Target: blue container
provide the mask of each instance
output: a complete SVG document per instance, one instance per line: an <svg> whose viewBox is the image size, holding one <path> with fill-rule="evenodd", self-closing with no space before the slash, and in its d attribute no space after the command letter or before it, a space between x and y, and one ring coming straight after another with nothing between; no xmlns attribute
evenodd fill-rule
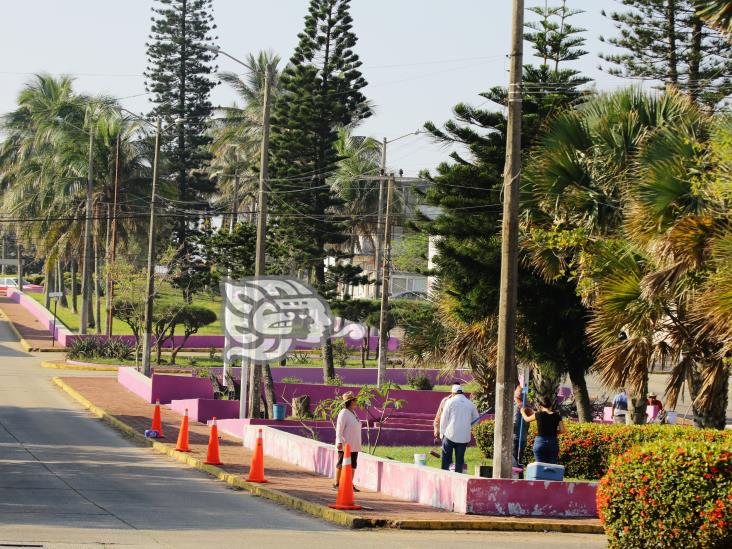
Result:
<svg viewBox="0 0 732 549"><path fill-rule="evenodd" d="M551 464L539 462L535 462L527 465L525 479L532 480L563 481L564 475L565 467L561 465Z"/></svg>
<svg viewBox="0 0 732 549"><path fill-rule="evenodd" d="M286 404L273 404L273 419L280 421L285 419L286 413Z"/></svg>

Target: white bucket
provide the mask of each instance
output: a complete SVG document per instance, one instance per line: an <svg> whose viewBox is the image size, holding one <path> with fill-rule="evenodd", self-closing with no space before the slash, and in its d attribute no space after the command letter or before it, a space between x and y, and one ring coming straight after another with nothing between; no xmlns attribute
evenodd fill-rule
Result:
<svg viewBox="0 0 732 549"><path fill-rule="evenodd" d="M426 454L415 453L414 456L414 464L417 465L426 466L427 457Z"/></svg>
<svg viewBox="0 0 732 549"><path fill-rule="evenodd" d="M669 424L676 424L677 418L677 412L673 411L668 411L667 414L666 423Z"/></svg>

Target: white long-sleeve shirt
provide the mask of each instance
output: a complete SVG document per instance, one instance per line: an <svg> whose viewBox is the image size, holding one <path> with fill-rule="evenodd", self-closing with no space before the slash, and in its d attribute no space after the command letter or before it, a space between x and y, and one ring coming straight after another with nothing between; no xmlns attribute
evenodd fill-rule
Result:
<svg viewBox="0 0 732 549"><path fill-rule="evenodd" d="M362 440L361 427L361 423L355 413L350 410L343 408L339 413L337 417L336 428L336 445L343 444L345 449L345 444L348 443L352 452L357 452L361 450Z"/></svg>
<svg viewBox="0 0 732 549"><path fill-rule="evenodd" d="M440 434L441 438L447 437L451 441L457 443L469 443L471 439L471 428L472 422L480 418L477 408L474 403L461 394L457 394L445 402L440 421Z"/></svg>

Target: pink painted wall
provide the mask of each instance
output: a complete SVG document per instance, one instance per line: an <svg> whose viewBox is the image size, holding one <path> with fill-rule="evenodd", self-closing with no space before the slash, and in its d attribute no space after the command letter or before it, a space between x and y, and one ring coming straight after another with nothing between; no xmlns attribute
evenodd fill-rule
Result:
<svg viewBox="0 0 732 549"><path fill-rule="evenodd" d="M184 376L157 374L153 373L151 380L131 367L120 367L118 371L118 382L132 392L149 402L153 404L157 398L161 404L168 404L174 399L203 398L213 399L213 390L209 379Z"/></svg>
<svg viewBox="0 0 732 549"><path fill-rule="evenodd" d="M8 289L7 294L8 298L22 306L43 325L49 333L49 342L51 333L53 329L53 315L44 307L32 298L28 296L16 289ZM61 348L65 347L69 336L71 336L71 332L59 321L57 321L54 334L54 338L58 343Z"/></svg>
<svg viewBox="0 0 732 549"><path fill-rule="evenodd" d="M596 517L595 501L596 483L513 481L487 479L393 461L361 453L353 481L358 485L402 499L456 512L491 515L545 516L550 517ZM332 446L264 426L264 454L325 476L333 476L337 450ZM250 425L231 435L242 438L245 447L255 448L257 426ZM223 431L227 422L219 422Z"/></svg>

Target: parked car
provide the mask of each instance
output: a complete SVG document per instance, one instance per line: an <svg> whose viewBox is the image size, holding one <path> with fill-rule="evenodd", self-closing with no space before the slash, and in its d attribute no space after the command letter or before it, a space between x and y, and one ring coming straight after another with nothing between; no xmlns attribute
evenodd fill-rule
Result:
<svg viewBox="0 0 732 549"><path fill-rule="evenodd" d="M425 292L415 291L402 291L404 292L399 292L391 296L392 299L422 300L427 300L428 296Z"/></svg>
<svg viewBox="0 0 732 549"><path fill-rule="evenodd" d="M0 295L6 295L9 288L18 288L17 279L14 277L0 277ZM24 280L23 283L23 290L29 292L43 292L43 286L29 283L28 281Z"/></svg>

